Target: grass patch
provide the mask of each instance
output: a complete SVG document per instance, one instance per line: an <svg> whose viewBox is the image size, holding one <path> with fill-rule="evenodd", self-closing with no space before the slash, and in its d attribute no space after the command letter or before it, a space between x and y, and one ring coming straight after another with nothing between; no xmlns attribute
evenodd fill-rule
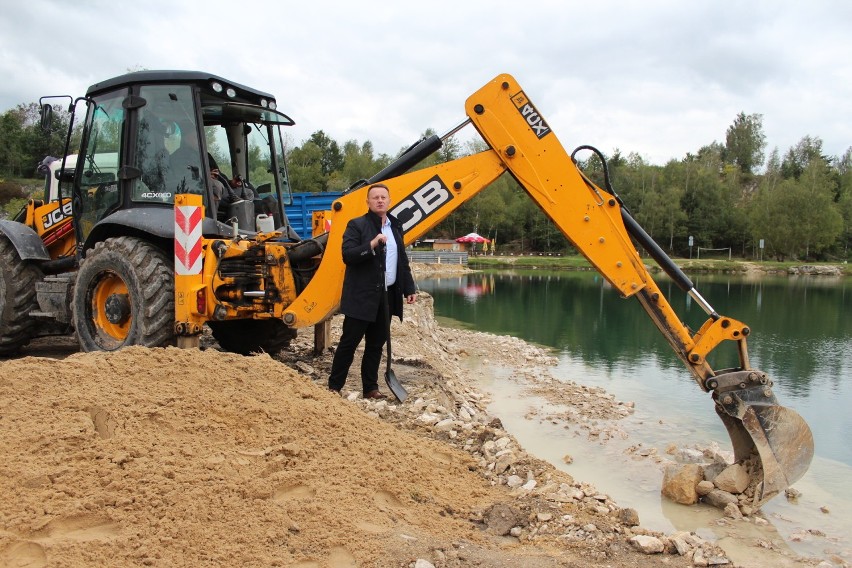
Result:
<svg viewBox="0 0 852 568"><path fill-rule="evenodd" d="M810 265L839 266L844 276L852 276L852 269L849 264L823 262L781 261L759 261L696 259L674 259L676 264L685 272L704 273L704 272L715 273L747 272L751 267L770 273L787 273L789 268ZM469 257L469 265L473 268L505 268L563 270L582 270L593 269L592 264L582 256L532 256L483 256ZM661 270L653 259L643 257L643 262L654 272Z"/></svg>

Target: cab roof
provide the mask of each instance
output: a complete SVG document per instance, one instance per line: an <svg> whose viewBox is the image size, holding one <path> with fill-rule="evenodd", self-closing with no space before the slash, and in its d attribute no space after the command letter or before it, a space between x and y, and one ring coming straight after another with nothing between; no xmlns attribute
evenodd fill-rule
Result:
<svg viewBox="0 0 852 568"><path fill-rule="evenodd" d="M209 84L213 81L217 81L223 85L232 87L255 96L275 100L274 96L268 93L236 83L216 75L199 71L171 70L147 70L128 73L93 84L87 90L87 96L92 96L117 87L128 87L134 84L154 84L158 83L175 84Z"/></svg>

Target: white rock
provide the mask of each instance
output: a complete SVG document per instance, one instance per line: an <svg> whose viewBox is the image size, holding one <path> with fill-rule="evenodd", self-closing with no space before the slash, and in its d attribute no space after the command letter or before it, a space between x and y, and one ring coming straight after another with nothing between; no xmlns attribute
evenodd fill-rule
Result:
<svg viewBox="0 0 852 568"><path fill-rule="evenodd" d="M733 464L726 468L717 476L713 480L714 485L721 490L734 494L742 493L748 486L750 480L746 469L740 464Z"/></svg>
<svg viewBox="0 0 852 568"><path fill-rule="evenodd" d="M511 475L507 478L506 485L512 488L519 487L523 484L523 479L516 475Z"/></svg>
<svg viewBox="0 0 852 568"><path fill-rule="evenodd" d="M686 541L682 538L675 536L671 540L680 556L683 556L688 553L691 548Z"/></svg>
<svg viewBox="0 0 852 568"><path fill-rule="evenodd" d="M646 554L655 554L662 553L664 549L664 545L662 541L655 537L647 535L637 535L630 538L629 540L632 545L640 551Z"/></svg>
<svg viewBox="0 0 852 568"><path fill-rule="evenodd" d="M440 417L434 414L427 412L422 413L417 419L417 421L422 423L428 425L436 424L440 419Z"/></svg>
<svg viewBox="0 0 852 568"><path fill-rule="evenodd" d="M494 469L495 473L500 474L504 472L511 467L511 465L515 462L515 458L513 454L510 453L505 455L500 456L499 458L495 463Z"/></svg>

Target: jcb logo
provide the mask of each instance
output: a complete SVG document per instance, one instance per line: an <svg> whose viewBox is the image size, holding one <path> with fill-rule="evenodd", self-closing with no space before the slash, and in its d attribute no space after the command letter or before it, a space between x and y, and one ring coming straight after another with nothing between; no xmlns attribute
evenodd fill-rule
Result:
<svg viewBox="0 0 852 568"><path fill-rule="evenodd" d="M48 229L68 217L72 215L72 209L70 201L64 204L60 207L43 216L42 221L44 229Z"/></svg>
<svg viewBox="0 0 852 568"><path fill-rule="evenodd" d="M453 196L438 176L436 175L401 201L390 213L400 221L404 232L408 231L429 217L432 213L451 200Z"/></svg>
<svg viewBox="0 0 852 568"><path fill-rule="evenodd" d="M512 99L516 107L527 123L532 129L535 135L540 139L551 131L549 127L537 110L522 91L513 97Z"/></svg>

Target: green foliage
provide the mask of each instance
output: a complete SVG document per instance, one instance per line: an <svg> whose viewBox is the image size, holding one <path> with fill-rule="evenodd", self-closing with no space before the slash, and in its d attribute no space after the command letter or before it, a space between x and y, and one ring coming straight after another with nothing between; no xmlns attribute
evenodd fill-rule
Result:
<svg viewBox="0 0 852 568"><path fill-rule="evenodd" d="M344 164L344 159L337 142L328 137L322 130L312 133L309 141L315 144L321 151L320 163L321 171L324 176L329 176L334 172L341 170Z"/></svg>
<svg viewBox="0 0 852 568"><path fill-rule="evenodd" d="M343 191L360 180L367 179L391 163L391 158L386 155L374 156L372 143L368 141L361 144L354 140L346 141L341 152L338 144L321 131L317 131L301 145L288 150L287 159L292 190L298 192Z"/></svg>
<svg viewBox="0 0 852 568"><path fill-rule="evenodd" d="M793 178L783 179L776 184L773 180L762 187L751 208L751 232L755 239L764 239L768 253L779 260L808 258L813 254L819 254L831 247L844 232L844 219L839 206L833 200L834 190L831 177L822 158L814 158L802 171L798 179Z"/></svg>
<svg viewBox="0 0 852 568"><path fill-rule="evenodd" d="M59 107L55 107L47 132L42 131L40 124L40 112L37 103L31 103L20 105L0 115L0 175L19 177L37 177L36 167L46 155L60 156L63 152L70 118L70 114Z"/></svg>
<svg viewBox="0 0 852 568"><path fill-rule="evenodd" d="M0 211L2 211L0 218L12 218L16 216L27 203L29 198L27 189L20 183L13 181L8 181L0 179Z"/></svg>
<svg viewBox="0 0 852 568"><path fill-rule="evenodd" d="M28 203L28 199L24 198L13 198L8 201L0 206L6 217L10 218L14 218ZM1 214L0 218L2 218Z"/></svg>
<svg viewBox="0 0 852 568"><path fill-rule="evenodd" d="M638 152L616 149L605 159L613 189L640 224L670 255L687 256L689 236L696 246L718 248L729 247L738 255L752 260L758 256L757 241L764 239L767 253L773 257L815 260L822 258L849 259L852 240L852 147L839 157L825 156L820 138L808 135L788 150L773 148L767 154L762 115L739 112L727 129L724 144L714 141L661 166L649 163ZM505 174L430 230L429 238L452 238L474 231L497 240L500 250L570 253L574 248L511 175ZM376 174L393 161L394 157L376 153L371 141L348 140L342 144L320 129L299 145L287 145L287 160L292 192L340 191ZM56 106L47 134L40 129L38 105L25 103L0 115L0 175L15 177L37 177L35 166L47 155L62 156L71 114ZM482 140L468 141L464 147L451 139L414 169L429 167L489 149ZM579 153L577 165L592 182L605 189L603 162L593 154ZM225 155L207 139L211 153L221 162ZM72 148L80 139L79 122L72 133ZM0 197L0 204L18 200L19 196ZM423 138L436 134L432 129L425 130Z"/></svg>
<svg viewBox="0 0 852 568"><path fill-rule="evenodd" d="M291 149L287 155L291 187L293 191L314 193L327 190L327 178L322 171L322 149L313 142L307 140L302 146Z"/></svg>
<svg viewBox="0 0 852 568"><path fill-rule="evenodd" d="M800 140L796 146L790 148L781 163L780 170L781 175L786 179L798 179L809 163L816 159L822 159L826 164L831 160L822 154L822 146L823 142L820 138L807 135Z"/></svg>
<svg viewBox="0 0 852 568"><path fill-rule="evenodd" d="M342 180L345 184L348 187L362 179L367 179L387 165L390 161L384 156L381 161L377 161L374 156L372 143L368 141L360 145L355 139L345 142L343 151L344 161L342 172Z"/></svg>
<svg viewBox="0 0 852 568"><path fill-rule="evenodd" d="M733 123L726 132L726 144L723 154L724 162L738 167L744 174L751 174L763 164L766 142L762 124L762 115L758 114L747 115L741 111L737 116Z"/></svg>

